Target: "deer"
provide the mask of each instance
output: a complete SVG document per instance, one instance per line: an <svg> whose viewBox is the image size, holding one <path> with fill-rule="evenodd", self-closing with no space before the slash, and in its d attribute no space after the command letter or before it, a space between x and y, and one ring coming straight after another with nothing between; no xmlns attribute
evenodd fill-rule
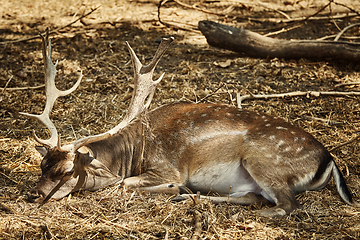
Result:
<svg viewBox="0 0 360 240"><path fill-rule="evenodd" d="M122 186L152 193L176 194L175 200L193 199L195 191L201 193L200 199L206 198L215 203L225 202L243 205L249 205L257 203L269 203L274 206L255 211L258 215L266 217L279 217L284 216L301 207L295 195L306 191L317 190L326 186L333 176L337 191L345 203L358 207L360 205L354 201L343 176L330 154L322 144L304 130L280 118L220 103L210 103L174 102L149 110L156 86L163 79L164 73L157 80L153 81L154 69L174 38L163 38L151 62L147 65L142 65L131 46L126 42L133 63L135 85L129 107L125 116L121 122L107 132L82 138L62 145L56 128L48 117L57 98L71 93L79 86L82 76L82 71L78 80L69 90L61 91L55 87L56 65L51 60L51 38L41 35L45 69L46 95L46 103L44 111L40 115L20 113L28 117L37 119L50 130L50 139L40 139L33 130L34 139L42 146L35 147L43 158L40 165L42 173L39 182L28 194L28 202L43 204L50 200L57 200L81 189L93 191L117 184ZM208 195L209 191L217 195Z"/></svg>

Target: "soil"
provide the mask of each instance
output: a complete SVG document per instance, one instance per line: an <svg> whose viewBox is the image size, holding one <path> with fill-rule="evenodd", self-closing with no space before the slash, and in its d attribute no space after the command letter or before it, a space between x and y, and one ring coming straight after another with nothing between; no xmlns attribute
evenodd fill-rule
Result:
<svg viewBox="0 0 360 240"><path fill-rule="evenodd" d="M42 32L48 27L52 30L60 28L52 34L53 60L58 62L57 87L63 90L70 88L76 81L81 69L85 77L75 93L58 99L50 116L61 135L62 142L68 142L86 136L104 132L117 124L122 118L128 106L133 87L133 70L125 42L129 42L143 63L149 63L162 36L174 36L176 40L167 51L155 71L154 78L165 72L165 76L156 91L151 108L179 100L218 102L236 105L236 94L269 94L299 91L359 91L360 67L358 62L308 59L293 60L273 59L252 59L240 54L210 47L197 28L198 21L211 20L237 27L242 27L263 34L274 33L273 37L289 39L315 39L336 34L348 25L359 21L359 16L276 23L265 19L285 19L284 13L293 19L314 14L329 2L325 0L281 1L182 1L187 4L212 12L208 13L181 6L176 2L165 2L161 8L161 19L165 25L158 21L158 1L84 1L25 0L21 1L0 1L0 96L0 239L9 239L183 239L194 238L195 221L201 224L200 239L360 239L360 209L342 203L332 180L323 190L302 193L296 197L303 207L282 218L272 219L258 217L253 211L269 206L242 206L227 204L213 204L206 201L195 204L191 202L172 202L169 195L146 193L114 186L94 192L81 191L61 200L49 202L40 208L35 204L26 201L26 193L35 186L41 173L40 167L41 157L34 148L37 144L32 135L33 129L39 137L47 138L48 130L41 124L18 113L22 112L40 114L45 106L44 78L40 39L22 40ZM358 96L310 96L304 97L291 97L244 101L241 107L280 117L308 131L330 150L356 201L360 199L360 161L358 140L348 142L358 137L360 104ZM360 3L348 0L338 1L315 16L328 16L359 11ZM357 26L345 33L346 40L356 41L360 33ZM67 27L61 28L99 5L101 7L83 19Z"/></svg>

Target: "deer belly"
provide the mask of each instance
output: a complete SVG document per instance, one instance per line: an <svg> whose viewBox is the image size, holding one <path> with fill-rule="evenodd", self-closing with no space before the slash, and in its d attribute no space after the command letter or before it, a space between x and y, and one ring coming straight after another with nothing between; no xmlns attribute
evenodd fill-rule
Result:
<svg viewBox="0 0 360 240"><path fill-rule="evenodd" d="M245 169L241 166L239 162L230 163L226 163L203 166L194 170L189 176L187 187L189 187L193 192L199 191L205 194L211 192L215 192L221 195L225 196L229 195L233 197L240 197L252 192L257 194L262 195L266 198L269 196L265 196L262 190L259 186L251 177Z"/></svg>

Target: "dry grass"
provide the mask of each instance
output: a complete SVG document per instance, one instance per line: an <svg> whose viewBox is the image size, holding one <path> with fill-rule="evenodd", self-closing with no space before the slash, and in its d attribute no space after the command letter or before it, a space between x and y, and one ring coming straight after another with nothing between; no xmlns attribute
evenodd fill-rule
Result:
<svg viewBox="0 0 360 240"><path fill-rule="evenodd" d="M253 210L268 207L258 205L245 207L225 204L214 205L208 202L195 204L191 202L177 203L169 201L170 196L123 189L119 186L114 186L95 192L82 191L62 200L48 203L42 207L26 202L24 196L36 183L40 174L39 165L41 158L34 148L36 144L31 135L33 128L41 136L47 136L47 131L38 123L20 116L18 112L40 113L45 103L43 89L19 91L10 91L16 87L37 86L43 84L43 68L41 58L40 40L0 46L0 87L6 86L10 89L0 93L0 239L155 239L190 239L195 231L195 216L200 217L201 229L199 239L359 239L360 210L347 205L340 201L333 182L320 191L302 193L297 198L304 207L283 218L275 219L260 218L253 214ZM155 39L167 34L175 35L177 40L169 49L157 68L155 78L165 71L166 75L153 100L153 107L184 98L194 101L204 98L224 84L208 101L235 104L234 97L239 90L243 95L249 91L255 94L313 90L325 91L340 90L347 91L360 89L355 85L344 86L335 90L334 85L343 82L359 82L359 64L304 60L295 61L250 59L232 53L211 48L205 45L204 38L200 35L167 28L156 22L156 5L152 2L106 1L97 12L85 19L90 25L84 26L79 23L70 28L63 29L53 40L54 52L52 58L59 61L57 84L61 89L69 88L77 79L77 70L83 69L85 77L78 90L71 95L58 100L51 115L64 141L70 141L87 135L103 132L115 125L121 118L128 104L131 91L132 70L124 42L128 40L143 62L151 59L157 47ZM244 102L244 108L279 116L307 130L330 149L357 136L359 125L359 97L336 97L298 98L262 100ZM82 11L98 4L96 1L46 1L23 1L21 5L2 1L0 40L9 40L31 36L48 26L53 28L66 24ZM332 152L356 199L360 198L360 180L359 143L353 142ZM163 9L164 18L181 21L185 12L189 24L204 19L216 19L242 25L261 31L275 27L264 24L237 23L224 18L192 11L170 4ZM337 29L331 22L310 23L279 37L304 36L319 37ZM263 17L272 13L260 8L253 10L239 8L235 10L245 14ZM308 120L304 116L310 116L338 121L344 124L330 125L325 122ZM231 59L231 66L222 69L218 63ZM100 22L119 21L114 26ZM290 8L274 1L274 6ZM344 21L337 23L342 27L349 23ZM322 29L327 31L314 33L313 29ZM300 10L300 6L294 4L294 11ZM323 1L315 1L318 7Z"/></svg>

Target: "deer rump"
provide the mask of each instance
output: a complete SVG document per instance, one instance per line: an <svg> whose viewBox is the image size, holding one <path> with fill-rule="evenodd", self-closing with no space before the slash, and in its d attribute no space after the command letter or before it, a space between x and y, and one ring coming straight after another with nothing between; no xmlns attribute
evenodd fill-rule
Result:
<svg viewBox="0 0 360 240"><path fill-rule="evenodd" d="M113 137L86 145L86 153L76 153L84 158L91 158L90 165L95 160L105 166L107 171L104 177L108 179L110 171L115 180L122 181L124 186L152 192L162 192L174 194L185 188L207 194L214 191L221 197L207 197L214 202L230 202L248 205L259 201L276 203L275 207L262 210L261 215L272 217L284 215L299 207L295 194L305 191L319 189L325 186L333 174L341 197L347 203L352 204L352 198L343 178L327 150L313 137L301 129L281 119L264 114L240 109L228 105L212 104L175 103L165 105L147 113L127 126L118 134ZM100 174L86 173L91 183L84 182L82 187L93 190L110 185L116 181L103 182L105 184L95 184L94 181L102 181ZM175 200L191 198L191 194L183 194ZM72 187L79 181L73 177ZM90 185L97 185L96 189L92 189Z"/></svg>

